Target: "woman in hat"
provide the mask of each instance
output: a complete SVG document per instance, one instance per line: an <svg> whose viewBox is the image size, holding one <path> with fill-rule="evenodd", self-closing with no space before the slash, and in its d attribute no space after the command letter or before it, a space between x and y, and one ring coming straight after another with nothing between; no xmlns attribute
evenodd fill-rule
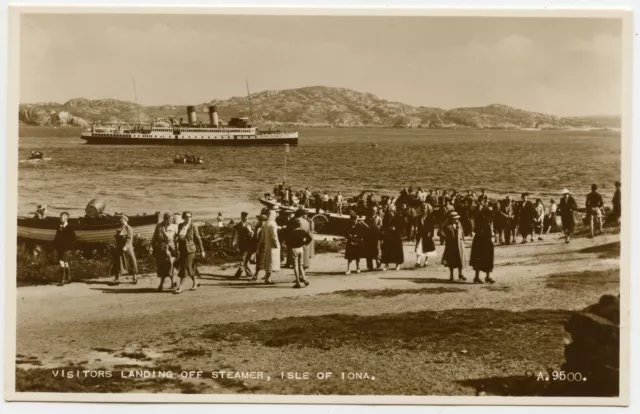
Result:
<svg viewBox="0 0 640 414"><path fill-rule="evenodd" d="M562 197L560 200L558 207L558 212L561 218L562 223L563 231L565 235L565 242L569 243L572 235L575 229L575 222L574 213L577 209L577 204L571 194L569 190L565 188L562 193Z"/></svg>
<svg viewBox="0 0 640 414"><path fill-rule="evenodd" d="M119 277L126 272L133 276L132 284L137 284L137 264L133 246L133 230L128 224L128 217L122 213L119 215L120 223L120 228L117 229L115 236L115 249L111 269L111 274L116 277L111 285L116 286L119 284Z"/></svg>
<svg viewBox="0 0 640 414"><path fill-rule="evenodd" d="M280 254L280 242L278 238L278 230L276 222L276 210L269 210L266 221L263 225L259 245L262 246L260 268L265 270L266 274L265 279L265 284L275 284L271 279L272 273L279 271L281 259Z"/></svg>
<svg viewBox="0 0 640 414"><path fill-rule="evenodd" d="M437 250L433 241L435 223L433 215L433 210L430 204L425 204L423 207L422 216L419 217L416 234L416 246L415 246L417 258L415 267L427 267L429 258L427 254L431 254ZM422 266L420 262L424 256L424 261Z"/></svg>
<svg viewBox="0 0 640 414"><path fill-rule="evenodd" d="M462 269L466 267L466 262L463 230L459 220L460 216L454 211L449 213L449 218L448 223L442 231L445 240L445 247L442 260L442 264L450 269L450 280L454 281L454 269L458 269L458 279L464 281L466 280L462 273Z"/></svg>
<svg viewBox="0 0 640 414"><path fill-rule="evenodd" d="M197 279L197 271L194 264L196 253L199 251L202 258L206 257L201 237L197 226L192 222L192 213L189 211L184 211L182 217L183 222L177 227L177 240L179 255L178 264L179 262L179 272L180 282L173 294L178 294L182 293L182 286L185 278L188 276L192 279L192 286L189 290L196 290L199 286Z"/></svg>
<svg viewBox="0 0 640 414"><path fill-rule="evenodd" d="M475 274L474 283L483 283L480 277L480 272L486 272L485 282L490 283L494 283L494 279L491 279L490 274L493 270L494 264L494 248L491 224L491 220L488 214L490 214L488 210L483 210L477 215L476 227L476 231L472 242L470 258L470 266L474 268Z"/></svg>
<svg viewBox="0 0 640 414"><path fill-rule="evenodd" d="M177 256L176 242L177 238L177 227L173 222L173 215L167 212L163 216L163 221L157 224L152 238L151 243L156 261L157 275L160 279L158 290L162 292L165 278L169 277L171 281L171 286L174 287L173 272L174 263Z"/></svg>

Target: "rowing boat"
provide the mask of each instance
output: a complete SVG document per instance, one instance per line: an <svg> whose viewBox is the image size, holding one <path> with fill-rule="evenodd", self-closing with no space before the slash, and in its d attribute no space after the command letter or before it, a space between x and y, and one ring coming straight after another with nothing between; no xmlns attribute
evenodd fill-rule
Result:
<svg viewBox="0 0 640 414"><path fill-rule="evenodd" d="M118 218L108 216L101 218L69 218L68 222L71 228L75 231L77 243L86 244L110 244L115 242L114 233L120 226L120 222ZM18 217L17 222L17 235L19 240L42 242L49 242L53 241L56 231L60 226L59 218L55 217L47 217L42 219L38 219L29 217ZM133 228L134 234L150 239L153 235L156 224L160 221L159 212L151 215L146 214L133 216L129 216L128 224Z"/></svg>

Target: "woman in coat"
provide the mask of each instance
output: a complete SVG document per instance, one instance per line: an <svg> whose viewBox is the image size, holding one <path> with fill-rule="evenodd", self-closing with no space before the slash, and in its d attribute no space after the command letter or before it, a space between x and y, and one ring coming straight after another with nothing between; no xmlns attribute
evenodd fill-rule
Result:
<svg viewBox="0 0 640 414"><path fill-rule="evenodd" d="M128 224L128 217L122 213L119 217L120 219L120 228L116 231L115 238L115 249L110 273L116 277L111 285L115 286L119 284L119 277L126 272L133 276L132 284L137 284L137 264L133 246L133 230Z"/></svg>
<svg viewBox="0 0 640 414"><path fill-rule="evenodd" d="M435 222L432 207L427 204L424 208L422 217L419 218L417 229L416 244L416 252L417 258L415 267L427 267L429 258L427 254L435 251L436 249L433 239L435 228ZM421 262L422 257L424 257L424 261L422 265Z"/></svg>
<svg viewBox="0 0 640 414"><path fill-rule="evenodd" d="M261 234L260 245L262 249L262 255L260 268L265 270L266 274L265 279L265 284L275 284L271 279L271 274L280 270L280 264L281 260L280 253L280 242L278 238L278 231L276 223L276 211L270 210L267 216L267 220L263 226Z"/></svg>
<svg viewBox="0 0 640 414"><path fill-rule="evenodd" d="M396 264L396 270L399 270L404 262L404 254L402 240L403 223L404 221L401 216L394 211L394 209L390 208L387 217L386 225L383 226L383 232L382 255L383 271L387 270L390 263Z"/></svg>
<svg viewBox="0 0 640 414"><path fill-rule="evenodd" d="M458 279L464 281L466 280L462 273L462 269L466 267L466 262L463 230L459 221L460 217L454 210L449 215L449 219L448 223L442 232L445 240L445 247L442 260L442 264L450 269L450 280L453 281L454 277L454 269L458 269Z"/></svg>
<svg viewBox="0 0 640 414"><path fill-rule="evenodd" d="M356 273L360 273L360 259L365 256L365 239L368 229L366 224L358 221L358 215L353 211L350 215L350 223L347 229L346 240L345 257L347 261L347 270L345 274L347 275L351 274L351 262L355 260L356 266Z"/></svg>
<svg viewBox="0 0 640 414"><path fill-rule="evenodd" d="M491 224L487 211L483 211L478 217L476 224L476 232L471 246L470 265L475 269L475 278L472 282L482 284L480 277L480 272L486 272L485 282L490 283L494 283L494 279L491 279L490 274L493 270L494 264L494 248Z"/></svg>

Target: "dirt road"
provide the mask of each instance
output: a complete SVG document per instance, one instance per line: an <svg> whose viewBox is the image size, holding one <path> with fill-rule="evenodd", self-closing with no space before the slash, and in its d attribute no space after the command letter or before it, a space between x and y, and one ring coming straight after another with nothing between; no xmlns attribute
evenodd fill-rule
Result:
<svg viewBox="0 0 640 414"><path fill-rule="evenodd" d="M233 278L235 268L201 268L201 286L195 291L186 290L180 295L156 292L158 279L151 275L141 278L137 285L130 285L127 278L117 287L108 286L108 280L97 280L87 283L74 283L65 287L48 286L18 288L17 339L18 367L54 367L72 363L87 366L152 365L177 349L187 350L195 344L189 339L202 333L208 325L297 317L339 314L367 316L422 311L443 311L461 309L486 309L520 312L535 309L575 310L595 302L604 293L618 294L619 235L606 235L591 239L577 239L566 245L556 236L547 236L545 241L528 244L496 247L496 267L492 277L498 282L493 285L473 285L473 269L465 268L467 283L449 282L447 269L439 263L443 247L438 245L438 257L426 268L414 269L415 257L412 246L405 245L405 269L344 274L346 263L340 254L325 254L314 257L309 275L310 286L303 289L292 289L292 269L284 269L275 276L275 286ZM132 360L127 354L144 349L145 358Z"/></svg>

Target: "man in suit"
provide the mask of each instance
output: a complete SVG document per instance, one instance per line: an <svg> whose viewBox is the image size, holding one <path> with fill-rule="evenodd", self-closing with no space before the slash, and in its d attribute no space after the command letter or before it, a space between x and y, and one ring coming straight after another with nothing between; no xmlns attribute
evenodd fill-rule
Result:
<svg viewBox="0 0 640 414"><path fill-rule="evenodd" d="M513 235L513 240L515 243L515 236L514 231L515 227L514 212L513 204L510 196L506 196L506 198L502 202L500 208L500 219L504 236L504 244L509 245L511 242ZM501 241L503 236L500 236Z"/></svg>
<svg viewBox="0 0 640 414"><path fill-rule="evenodd" d="M186 210L182 216L183 222L179 225L177 234L179 253L179 271L180 283L178 287L174 292L176 295L182 293L182 285L185 278L188 274L193 283L190 290L196 290L199 285L196 280L196 276L194 266L194 260L196 253L199 249L203 259L205 254L200 234L196 225L192 223L192 213Z"/></svg>
<svg viewBox="0 0 640 414"><path fill-rule="evenodd" d="M236 279L242 276L243 269L247 277L252 276L252 272L249 267L249 262L255 250L255 248L252 237L253 233L253 229L251 225L247 220L248 216L248 212L241 212L241 221L235 225L235 242L234 244L240 252L241 256L241 260L235 275Z"/></svg>

